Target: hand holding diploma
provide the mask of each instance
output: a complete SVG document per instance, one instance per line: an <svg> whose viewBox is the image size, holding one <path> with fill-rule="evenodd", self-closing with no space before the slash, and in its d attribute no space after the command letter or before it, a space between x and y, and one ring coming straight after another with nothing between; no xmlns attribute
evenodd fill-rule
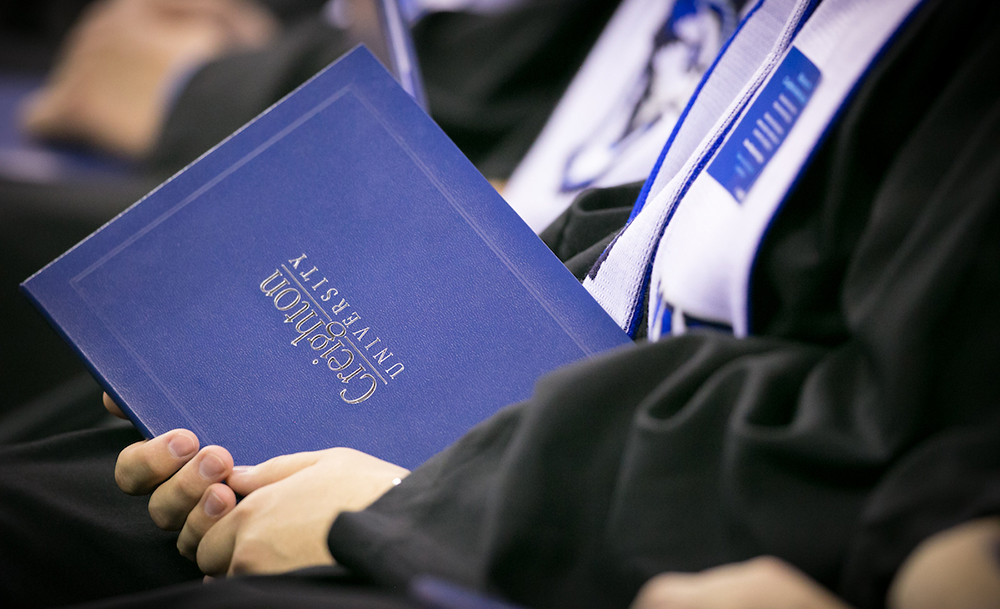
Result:
<svg viewBox="0 0 1000 609"><path fill-rule="evenodd" d="M202 571L210 575L275 573L334 562L326 543L327 533L338 513L364 509L408 474L408 470L352 449L338 448L280 456L253 467L234 467L230 453L220 446L199 447L199 442L191 431L180 429L126 447L119 456L115 474L118 485L124 492L135 495L151 493L148 512L157 526L165 530L180 530L177 546L181 554L197 562ZM120 409L105 395L105 407L114 415L124 417ZM237 494L245 497L237 504Z"/></svg>

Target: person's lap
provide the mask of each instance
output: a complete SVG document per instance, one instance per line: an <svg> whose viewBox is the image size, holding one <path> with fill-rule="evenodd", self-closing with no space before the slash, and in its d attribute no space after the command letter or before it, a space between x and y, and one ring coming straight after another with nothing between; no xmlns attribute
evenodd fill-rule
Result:
<svg viewBox="0 0 1000 609"><path fill-rule="evenodd" d="M212 608L235 607L246 609L281 607L295 607L299 609L325 608L376 609L398 609L424 606L398 592L381 590L355 580L344 570L333 567L318 567L281 575L238 577L212 581L208 583L192 582L160 588L152 591L107 599L86 605L90 609L110 609L132 607L147 609L182 607Z"/></svg>
<svg viewBox="0 0 1000 609"><path fill-rule="evenodd" d="M123 447L142 438L134 428L125 424L113 427L72 432L38 441L0 448L0 564L2 597L15 606L40 606L70 603L135 592L201 578L196 566L179 555L175 547L176 534L158 530L148 516L145 497L129 497L116 488L113 474L116 457Z"/></svg>
<svg viewBox="0 0 1000 609"><path fill-rule="evenodd" d="M347 570L335 567L310 569L278 576L238 577L204 583L195 564L180 556L175 547L176 533L160 531L149 518L146 506L149 497L130 497L116 488L113 472L119 450L142 437L125 422L117 426L71 432L38 441L0 448L0 571L0 598L7 607L37 607L91 602L102 607L238 606L242 609L289 604L298 607L361 607L382 608L415 606L402 591L381 591L356 580Z"/></svg>

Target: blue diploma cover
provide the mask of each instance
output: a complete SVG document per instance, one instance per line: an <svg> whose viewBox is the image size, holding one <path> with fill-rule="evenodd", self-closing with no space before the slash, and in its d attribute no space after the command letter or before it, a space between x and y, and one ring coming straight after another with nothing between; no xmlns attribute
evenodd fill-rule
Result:
<svg viewBox="0 0 1000 609"><path fill-rule="evenodd" d="M193 430L203 442L228 447L238 464L253 464L279 454L346 445L410 468L418 465L504 405L527 398L538 376L559 366L629 341L626 336L432 121L365 49L358 49L338 61L24 283L22 289L85 360L95 376L148 437L180 426Z"/></svg>

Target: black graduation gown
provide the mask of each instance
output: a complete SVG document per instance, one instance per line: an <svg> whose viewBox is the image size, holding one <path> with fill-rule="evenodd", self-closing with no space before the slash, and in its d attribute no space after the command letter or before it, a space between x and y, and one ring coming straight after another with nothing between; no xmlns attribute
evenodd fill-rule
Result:
<svg viewBox="0 0 1000 609"><path fill-rule="evenodd" d="M535 607L625 606L643 582L662 570L695 570L768 553L785 559L861 607L880 606L893 571L920 539L953 524L1000 509L1000 321L1000 80L1000 9L992 2L940 2L924 8L873 70L820 148L768 234L753 272L751 300L754 338L739 340L718 333L699 333L621 351L557 371L539 381L534 396L481 425L364 512L339 516L329 536L330 549L339 562L383 585L401 586L418 573L434 574ZM601 205L592 201L590 212L579 206L563 219L565 229L584 222Z"/></svg>

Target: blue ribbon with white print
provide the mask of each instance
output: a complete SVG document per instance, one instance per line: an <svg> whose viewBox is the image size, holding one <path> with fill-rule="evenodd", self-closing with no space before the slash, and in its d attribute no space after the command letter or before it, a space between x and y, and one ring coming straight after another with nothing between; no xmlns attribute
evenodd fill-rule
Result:
<svg viewBox="0 0 1000 609"><path fill-rule="evenodd" d="M630 222L604 254L583 284L627 332L635 333L645 293L649 290L649 338L653 339L698 325L729 331L743 337L750 332L747 310L750 271L765 230L794 182L853 89L921 0L825 0L818 6L811 0L763 0L750 12L699 87L642 192Z"/></svg>

